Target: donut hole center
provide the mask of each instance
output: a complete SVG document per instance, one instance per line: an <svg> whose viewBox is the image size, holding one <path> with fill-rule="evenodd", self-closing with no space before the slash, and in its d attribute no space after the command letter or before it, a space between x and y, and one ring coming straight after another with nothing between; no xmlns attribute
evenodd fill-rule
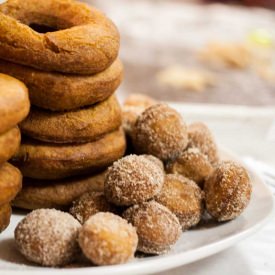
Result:
<svg viewBox="0 0 275 275"><path fill-rule="evenodd" d="M33 29L35 31L39 33L45 33L58 31L58 28L57 28L50 26L42 24L32 23L28 25L30 26L29 27Z"/></svg>

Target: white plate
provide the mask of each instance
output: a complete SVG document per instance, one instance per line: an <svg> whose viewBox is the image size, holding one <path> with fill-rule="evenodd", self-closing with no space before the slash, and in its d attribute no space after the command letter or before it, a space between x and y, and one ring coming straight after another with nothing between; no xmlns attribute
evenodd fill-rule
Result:
<svg viewBox="0 0 275 275"><path fill-rule="evenodd" d="M158 272L190 263L216 253L233 245L259 230L267 221L270 217L274 207L272 195L268 188L254 172L250 171L253 188L253 193L251 201L248 207L240 217L230 222L220 224L210 225L184 232L178 242L168 254L161 256L154 256L136 259L129 263L121 265L101 267L60 268L45 268L35 266L28 262L17 252L13 238L13 232L16 225L24 216L21 214L13 214L11 223L7 230L0 235L0 275L25 274L42 274L48 272L55 274L75 274L82 275L87 274L91 275L108 274L140 274ZM223 158L229 159L233 159L240 162L238 158L230 154L223 150Z"/></svg>

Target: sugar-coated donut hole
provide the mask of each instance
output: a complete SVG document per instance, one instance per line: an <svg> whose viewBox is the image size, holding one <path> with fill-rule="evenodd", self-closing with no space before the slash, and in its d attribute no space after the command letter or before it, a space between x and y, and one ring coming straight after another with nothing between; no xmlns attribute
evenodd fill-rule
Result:
<svg viewBox="0 0 275 275"><path fill-rule="evenodd" d="M134 257L138 242L138 238L135 227L119 216L106 212L98 212L87 220L79 231L78 243L84 254L92 263L99 265L111 265L125 263Z"/></svg>
<svg viewBox="0 0 275 275"><path fill-rule="evenodd" d="M181 226L177 217L166 207L153 200L146 202L132 206L123 212L122 216L132 224L136 228L139 240L137 249L138 251L150 254L162 254L168 251L176 242L179 238L181 234Z"/></svg>
<svg viewBox="0 0 275 275"><path fill-rule="evenodd" d="M119 206L128 206L146 201L152 198L160 192L162 188L164 180L164 172L161 166L155 162L141 155L129 155L124 157L113 163L108 169L104 183L104 193L108 201Z"/></svg>
<svg viewBox="0 0 275 275"><path fill-rule="evenodd" d="M201 219L203 211L203 192L198 186L195 182L185 177L178 174L167 174L165 177L165 181L161 193L156 196L155 200L159 203L165 206L173 213L177 216L181 225L183 230L186 230L198 224Z"/></svg>
<svg viewBox="0 0 275 275"><path fill-rule="evenodd" d="M205 196L206 208L209 214L215 219L220 222L228 221L236 218L242 213L249 203L251 196L252 190L252 186L249 175L244 167L237 163L233 161L221 161L216 167L214 171L211 175L206 181L204 187Z"/></svg>
<svg viewBox="0 0 275 275"><path fill-rule="evenodd" d="M29 260L44 266L63 266L74 261L79 252L79 248L77 242L78 231L81 227L78 221L72 216L70 214L53 209L39 209L33 211L20 221L15 230L14 234L17 247L22 254Z"/></svg>

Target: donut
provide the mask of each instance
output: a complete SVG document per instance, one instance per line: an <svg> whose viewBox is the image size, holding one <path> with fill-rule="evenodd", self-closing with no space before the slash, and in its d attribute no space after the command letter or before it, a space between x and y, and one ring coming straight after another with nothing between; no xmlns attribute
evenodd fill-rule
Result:
<svg viewBox="0 0 275 275"><path fill-rule="evenodd" d="M155 199L156 201L165 206L173 213L177 216L182 227L182 230L186 230L191 227L197 225L201 219L204 208L203 207L203 193L194 181L188 179L180 175L170 174L165 175L165 181L161 193L156 196Z"/></svg>
<svg viewBox="0 0 275 275"><path fill-rule="evenodd" d="M89 191L89 192L82 194L78 199L74 200L72 206L69 211L71 215L72 215L82 224L88 220L90 216L91 216L99 212L116 212L116 211L115 207L108 202L105 197L103 192L93 191Z"/></svg>
<svg viewBox="0 0 275 275"><path fill-rule="evenodd" d="M203 187L203 184L206 178L212 173L213 169L213 168L207 156L201 153L201 151L197 148L191 148L193 147L189 148L185 151L176 159L167 164L166 170L170 173L175 174L179 174L184 176L194 181L201 187Z"/></svg>
<svg viewBox="0 0 275 275"><path fill-rule="evenodd" d="M177 217L166 207L154 201L150 201L137 205L135 205L129 208L123 213L123 217L131 223L136 228L138 236L138 245L137 250L145 253L152 254L162 254L167 252L176 242L179 238L181 234L181 227Z"/></svg>
<svg viewBox="0 0 275 275"><path fill-rule="evenodd" d="M207 156L211 164L214 165L218 162L219 158L218 153L218 149L216 143L212 134L208 127L203 123L201 122L197 122L190 124L188 127L189 147L195 147L199 148L201 152Z"/></svg>
<svg viewBox="0 0 275 275"><path fill-rule="evenodd" d="M55 209L38 209L40 210L35 210L30 213L16 226L14 234L16 245L21 254L25 256L30 261L45 266L53 267L58 266L63 266L73 261L79 252L77 241L78 230L80 229L80 223L69 214Z"/></svg>
<svg viewBox="0 0 275 275"><path fill-rule="evenodd" d="M20 146L21 136L19 128L16 126L15 126L3 134L0 134L0 165L8 160L15 154L19 147Z"/></svg>
<svg viewBox="0 0 275 275"><path fill-rule="evenodd" d="M78 241L84 255L96 265L111 265L125 263L134 257L138 241L137 233L134 227L121 217L110 213L99 212L88 219L80 230Z"/></svg>
<svg viewBox="0 0 275 275"><path fill-rule="evenodd" d="M20 81L10 76L4 74L0 74L0 116L1 120L0 127L0 135L6 132L15 126L26 117L28 113L30 108L30 104L28 96L28 91L25 85ZM0 31L1 29L1 18L0 20ZM1 30L0 35L1 37Z"/></svg>
<svg viewBox="0 0 275 275"><path fill-rule="evenodd" d="M45 143L30 139L23 139L22 143L18 152L12 159L12 163L19 168L24 176L39 179L58 179L76 175L89 174L102 170L124 155L125 149L125 137L122 130L117 130L108 134L107 134L100 139L89 143L79 144L66 144L62 145L50 143Z"/></svg>
<svg viewBox="0 0 275 275"><path fill-rule="evenodd" d="M243 167L236 163L232 161L225 161L218 164L211 176L206 180L204 187L206 206L208 213L215 219L221 222L231 220L239 216L247 206L250 200L252 191L252 185L249 176L247 172Z"/></svg>
<svg viewBox="0 0 275 275"><path fill-rule="evenodd" d="M178 112L167 105L168 104L159 103L147 108L138 118L135 125L133 140L134 147L138 153L150 154L155 156L164 161L176 158L188 145L187 127L185 123Z"/></svg>
<svg viewBox="0 0 275 275"><path fill-rule="evenodd" d="M53 111L60 111L76 109L82 107L91 105L104 100L114 92L122 81L123 73L123 67L121 62L118 58L111 66L104 71L95 75L87 75L83 76L79 75L65 75L61 73L50 72L46 72L25 66L2 60L0 60L0 73L4 73L12 76L20 80L26 84L29 90L29 95L32 105Z"/></svg>
<svg viewBox="0 0 275 275"><path fill-rule="evenodd" d="M25 65L46 71L56 71L65 73L80 74L94 74L103 71L110 66L117 57L120 43L119 34L114 24L99 11L94 8L76 1L66 0L49 0L45 1L33 0L9 0L0 6L0 58L9 61Z"/></svg>
<svg viewBox="0 0 275 275"><path fill-rule="evenodd" d="M0 206L0 233L6 229L10 222L10 218L11 218L12 211L11 207L9 203L5 204Z"/></svg>
<svg viewBox="0 0 275 275"><path fill-rule="evenodd" d="M28 209L32 210L42 208L54 208L58 209L65 210L69 209L73 201L83 194L90 191L103 191L105 172L101 173L87 176L78 176L64 179L60 180L41 180L26 178L23 179L23 188L18 194L12 202L12 205L19 208Z"/></svg>
<svg viewBox="0 0 275 275"><path fill-rule="evenodd" d="M21 189L22 185L22 177L20 172L17 168L12 165L8 163L4 163L0 168L0 205L6 204L7 203L11 201Z"/></svg>
<svg viewBox="0 0 275 275"><path fill-rule="evenodd" d="M105 134L118 129L121 124L121 110L118 102L115 96L112 96L104 101L95 105L77 110L64 112L52 112L36 108L32 108L28 116L24 121L20 123L20 129L24 135L43 141L57 143L83 143L97 140Z"/></svg>
<svg viewBox="0 0 275 275"><path fill-rule="evenodd" d="M129 155L113 163L113 165L108 168L104 184L104 193L108 201L116 205L127 206L143 202L152 198L161 191L164 179L164 172L157 164L142 156L133 155Z"/></svg>

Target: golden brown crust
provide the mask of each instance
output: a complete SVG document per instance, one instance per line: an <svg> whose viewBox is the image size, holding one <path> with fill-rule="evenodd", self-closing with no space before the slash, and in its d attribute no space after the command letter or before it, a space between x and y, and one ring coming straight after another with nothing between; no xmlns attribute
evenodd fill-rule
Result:
<svg viewBox="0 0 275 275"><path fill-rule="evenodd" d="M8 163L4 163L0 168L0 205L2 205L10 202L16 195L21 189L22 185L22 176L20 172L17 168L12 165Z"/></svg>
<svg viewBox="0 0 275 275"><path fill-rule="evenodd" d="M23 140L23 141L19 150L12 160L14 164L20 168L24 176L39 179L57 179L77 175L92 173L101 170L108 166L116 160L123 156L126 144L124 134L122 130L117 130L108 134L96 141L83 144L78 144L62 145L49 143L45 143L29 139Z"/></svg>
<svg viewBox="0 0 275 275"><path fill-rule="evenodd" d="M32 108L30 113L26 119L20 124L21 131L27 136L43 141L57 143L81 143L93 141L98 139L105 134L118 129L121 124L121 111L120 106L115 96L111 96L110 98L93 106L73 111L55 113L36 108Z"/></svg>
<svg viewBox="0 0 275 275"><path fill-rule="evenodd" d="M16 152L19 148L21 139L21 136L19 128L17 126L12 128L0 136L0 165L10 159Z"/></svg>
<svg viewBox="0 0 275 275"><path fill-rule="evenodd" d="M135 228L125 220L118 216L107 212L99 212L88 219L80 229L78 238L79 246L86 257L92 262L98 265L108 265L121 264L126 262L133 258L137 247L138 237Z"/></svg>
<svg viewBox="0 0 275 275"><path fill-rule="evenodd" d="M204 187L206 206L207 210L216 220L221 221L226 221L231 220L239 216L247 206L250 200L251 195L252 191L252 187L249 176L247 172L243 167L236 163L232 161L225 161L218 164L218 165L214 171L205 183Z"/></svg>
<svg viewBox="0 0 275 275"><path fill-rule="evenodd" d="M69 178L61 180L41 180L26 178L24 178L23 183L23 187L14 200L13 199L12 205L20 208L27 209L51 208L62 209L68 209L73 201L83 194L90 191L103 191L105 172L101 172L103 173L93 175L85 176L81 176Z"/></svg>
<svg viewBox="0 0 275 275"><path fill-rule="evenodd" d="M133 136L133 144L135 149L138 153L151 154L159 158L164 161L174 159L180 155L183 150L187 147L188 141L187 126L178 112L172 108L171 108L166 104L161 103L150 106L141 115L139 115L134 127Z"/></svg>
<svg viewBox="0 0 275 275"><path fill-rule="evenodd" d="M155 200L165 206L173 213L177 216L181 225L183 230L185 230L199 223L203 212L203 193L197 185L196 183L180 175L166 174L165 181L161 193L156 196Z"/></svg>
<svg viewBox="0 0 275 275"><path fill-rule="evenodd" d="M123 217L135 226L139 238L138 242L138 246L137 250L145 253L154 254L162 254L168 251L171 247L177 241L181 234L181 227L177 217L166 207L154 201L149 201L141 204L135 205L129 208L123 213Z"/></svg>
<svg viewBox="0 0 275 275"><path fill-rule="evenodd" d="M36 69L21 65L2 60L0 60L0 72L10 75L24 82L28 88L31 103L36 106L54 111L59 111L75 109L85 106L88 106L104 100L112 94L117 88L121 82L123 77L123 66L121 61L118 58L111 66L104 71L95 75L88 76L72 75L65 75L61 73L47 72L41 71Z"/></svg>
<svg viewBox="0 0 275 275"><path fill-rule="evenodd" d="M30 104L28 96L28 91L25 85L20 81L10 76L4 74L0 74L0 116L1 120L0 127L0 134L4 133L13 127L25 118L29 112Z"/></svg>
<svg viewBox="0 0 275 275"><path fill-rule="evenodd" d="M88 220L91 216L99 212L111 212L116 213L117 211L116 207L108 202L105 197L103 192L93 191L88 191L90 192L86 192L79 197L75 200L73 202L72 206L69 210L69 213L73 216L82 224Z"/></svg>
<svg viewBox="0 0 275 275"><path fill-rule="evenodd" d="M10 222L10 219L12 211L10 204L6 204L1 206L0 207L0 233L4 230L6 229Z"/></svg>
<svg viewBox="0 0 275 275"><path fill-rule="evenodd" d="M0 6L0 57L3 59L48 71L58 71L66 73L87 74L93 74L105 70L117 57L120 43L119 34L114 24L99 11L85 4L69 0L49 0L45 1L35 0L10 0ZM39 33L29 27L30 24L37 24L47 26L59 30L54 32Z"/></svg>
<svg viewBox="0 0 275 275"><path fill-rule="evenodd" d="M213 169L213 168L207 156L201 153L201 151L197 148L189 148L181 154L178 158L171 162L166 166L166 168L169 173L182 175L194 181L201 187L203 187L203 184L206 178L212 173Z"/></svg>
<svg viewBox="0 0 275 275"><path fill-rule="evenodd" d="M133 135L134 126L136 122L139 115L147 108L157 103L157 101L150 97L143 94L131 94L126 98L122 107L123 123L123 128L126 134L131 138Z"/></svg>
<svg viewBox="0 0 275 275"><path fill-rule="evenodd" d="M108 168L104 184L104 193L108 201L116 205L124 206L138 204L151 199L161 191L164 180L164 171L159 165L145 157L134 155L128 155L113 163L113 165Z"/></svg>
<svg viewBox="0 0 275 275"><path fill-rule="evenodd" d="M188 126L189 147L196 148L200 149L201 152L207 156L211 164L214 165L218 163L219 157L218 152L218 148L213 135L212 134L209 128L204 123L200 122L194 122Z"/></svg>

